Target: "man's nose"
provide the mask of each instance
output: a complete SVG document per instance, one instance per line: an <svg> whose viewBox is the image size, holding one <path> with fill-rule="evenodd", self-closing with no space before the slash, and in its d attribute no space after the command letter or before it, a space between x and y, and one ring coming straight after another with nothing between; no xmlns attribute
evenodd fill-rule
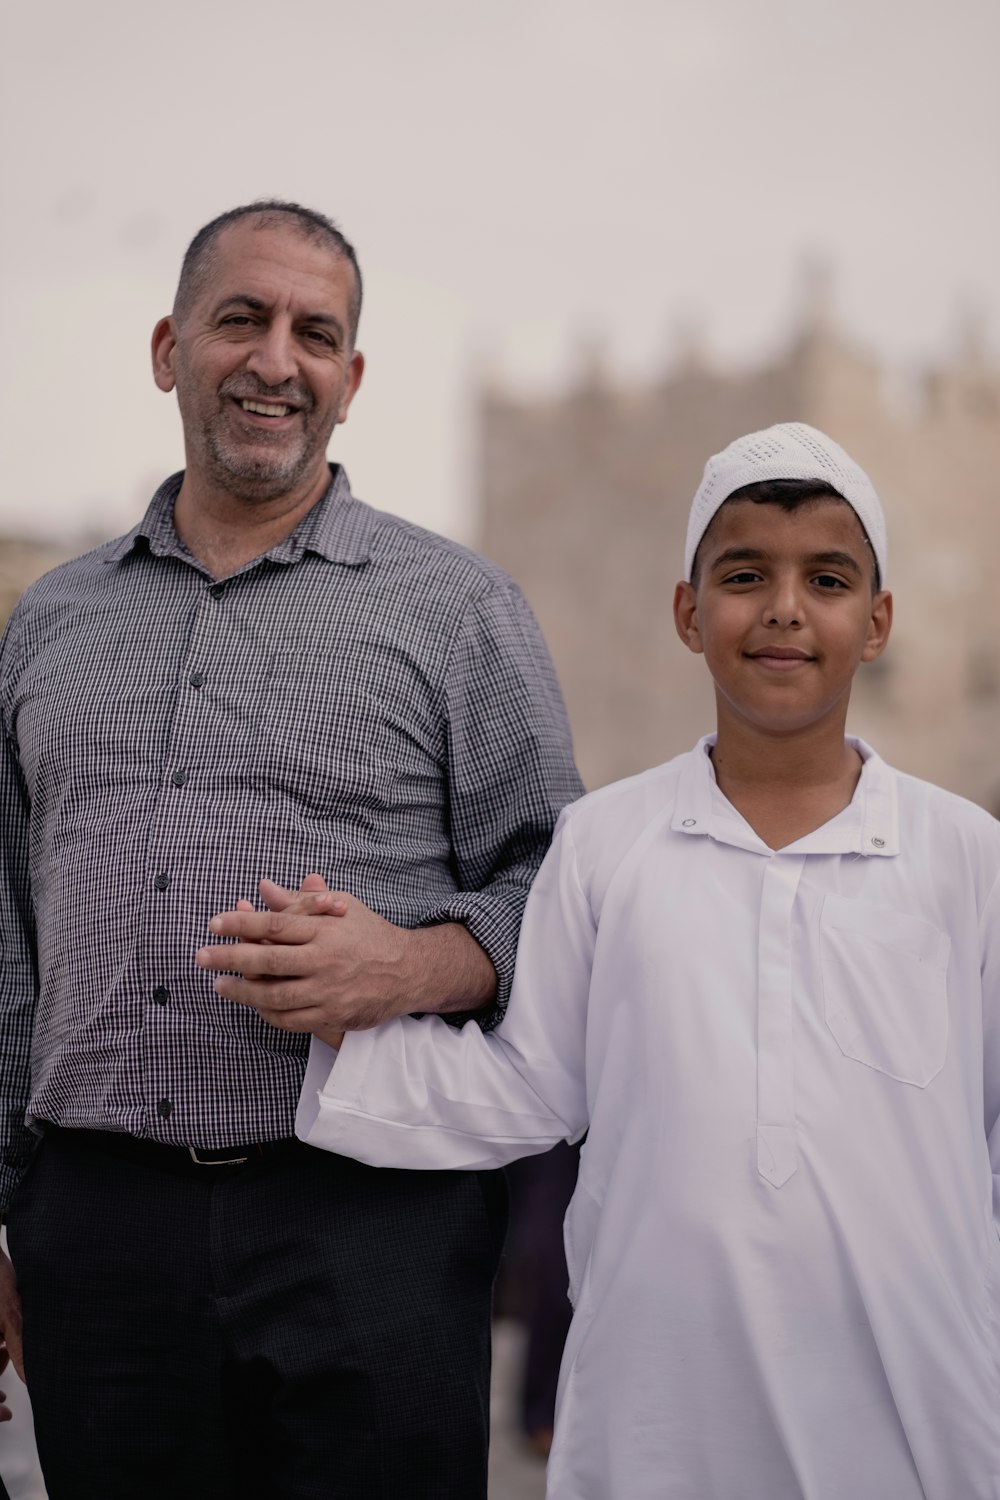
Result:
<svg viewBox="0 0 1000 1500"><path fill-rule="evenodd" d="M277 322L269 325L255 342L247 361L247 368L258 376L262 382L269 386L278 386L296 376L298 367L293 337L290 329Z"/></svg>

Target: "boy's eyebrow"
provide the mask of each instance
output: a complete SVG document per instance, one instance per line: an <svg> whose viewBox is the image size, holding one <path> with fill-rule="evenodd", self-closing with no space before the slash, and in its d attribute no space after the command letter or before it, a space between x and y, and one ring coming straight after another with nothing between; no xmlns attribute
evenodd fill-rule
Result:
<svg viewBox="0 0 1000 1500"><path fill-rule="evenodd" d="M765 550L746 547L733 547L725 550L711 561L712 568L728 565L735 562L760 561L767 560L769 555Z"/></svg>
<svg viewBox="0 0 1000 1500"><path fill-rule="evenodd" d="M809 555L805 560L808 566L823 566L838 567L861 576L864 571L855 558L849 553L838 550L830 550ZM762 549L746 547L733 547L725 550L710 562L713 569L741 562L759 562L768 560L771 554Z"/></svg>
<svg viewBox="0 0 1000 1500"><path fill-rule="evenodd" d="M864 571L855 558L851 554L837 550L814 554L809 560L810 564L831 566L840 568L854 573L861 576Z"/></svg>

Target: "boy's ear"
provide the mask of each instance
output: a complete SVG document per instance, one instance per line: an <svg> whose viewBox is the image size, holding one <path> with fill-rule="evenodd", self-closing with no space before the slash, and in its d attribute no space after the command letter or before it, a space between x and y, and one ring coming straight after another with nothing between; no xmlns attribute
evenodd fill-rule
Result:
<svg viewBox="0 0 1000 1500"><path fill-rule="evenodd" d="M867 634L861 658L862 662L872 662L881 655L889 639L893 615L893 602L891 593L884 590L874 596Z"/></svg>
<svg viewBox="0 0 1000 1500"><path fill-rule="evenodd" d="M690 582L682 581L676 585L673 606L674 623L679 637L689 650L700 654L703 650L698 626L695 589Z"/></svg>

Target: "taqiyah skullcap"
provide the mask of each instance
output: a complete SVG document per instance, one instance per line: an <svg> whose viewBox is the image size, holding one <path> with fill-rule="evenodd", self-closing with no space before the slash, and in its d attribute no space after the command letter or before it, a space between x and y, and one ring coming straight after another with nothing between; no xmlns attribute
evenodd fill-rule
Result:
<svg viewBox="0 0 1000 1500"><path fill-rule="evenodd" d="M878 563L880 582L885 586L887 555L887 529L882 506L868 476L837 443L818 430L804 423L782 423L740 438L709 459L690 510L685 551L685 578L690 580L696 550L716 512L735 491L747 485L777 479L817 480L829 484L852 506L860 520Z"/></svg>

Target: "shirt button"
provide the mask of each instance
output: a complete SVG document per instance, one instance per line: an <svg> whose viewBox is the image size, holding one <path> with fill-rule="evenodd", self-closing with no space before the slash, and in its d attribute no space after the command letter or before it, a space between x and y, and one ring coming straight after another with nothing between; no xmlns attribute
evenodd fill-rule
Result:
<svg viewBox="0 0 1000 1500"><path fill-rule="evenodd" d="M174 785L179 787L184 785L187 781L189 777L188 771L181 769L176 769L171 776L171 780Z"/></svg>
<svg viewBox="0 0 1000 1500"><path fill-rule="evenodd" d="M159 891L164 891L169 888L170 881L170 877L164 873L158 873L154 878L153 885Z"/></svg>
<svg viewBox="0 0 1000 1500"><path fill-rule="evenodd" d="M689 818L682 820L682 827L691 827L696 826L696 820L692 818Z"/></svg>
<svg viewBox="0 0 1000 1500"><path fill-rule="evenodd" d="M199 671L193 671L189 676L189 684L196 689L202 687L205 681L205 674Z"/></svg>
<svg viewBox="0 0 1000 1500"><path fill-rule="evenodd" d="M152 999L157 1005L164 1006L168 1003L169 997L169 992L165 987L159 986L152 990Z"/></svg>
<svg viewBox="0 0 1000 1500"><path fill-rule="evenodd" d="M164 1118L169 1117L173 1109L173 1103L168 1099L162 1099L158 1101L156 1108L159 1115Z"/></svg>
<svg viewBox="0 0 1000 1500"><path fill-rule="evenodd" d="M215 583L209 587L209 592L212 598L218 599L222 597L225 591L225 585L221 583Z"/></svg>
<svg viewBox="0 0 1000 1500"><path fill-rule="evenodd" d="M885 839L876 836L873 836L871 840L873 846L880 849L885 847Z"/></svg>

